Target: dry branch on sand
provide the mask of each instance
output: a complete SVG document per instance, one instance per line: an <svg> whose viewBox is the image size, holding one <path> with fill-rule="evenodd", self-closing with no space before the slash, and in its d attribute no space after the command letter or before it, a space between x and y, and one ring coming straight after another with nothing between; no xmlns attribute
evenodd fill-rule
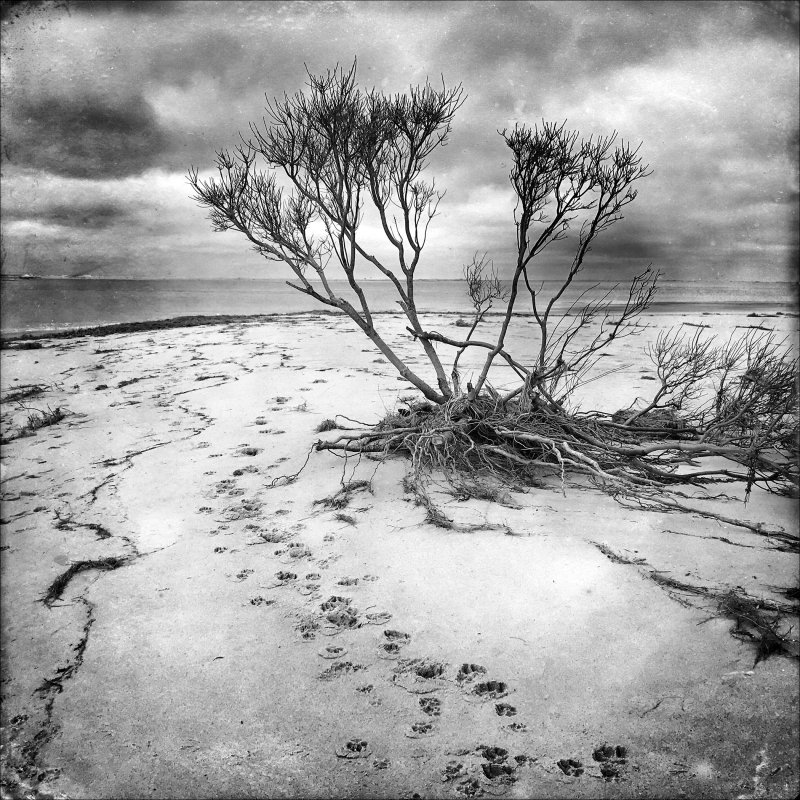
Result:
<svg viewBox="0 0 800 800"><path fill-rule="evenodd" d="M46 410L30 407L19 401L17 407L27 412L25 423L16 430L0 438L0 443L5 444L14 440L34 435L37 430L56 424L62 420L68 415L59 407L52 409L48 406Z"/></svg>
<svg viewBox="0 0 800 800"><path fill-rule="evenodd" d="M735 623L731 633L734 637L753 643L755 651L755 665L773 655L785 655L797 658L800 652L796 636L790 637L794 626L788 624L788 619L796 618L800 609L796 602L786 603L751 596L740 588L733 589L727 588L717 589L685 582L653 568L642 557L631 558L615 551L604 543L592 542L613 563L637 566L643 574L685 605L690 605L680 598L689 596L701 601L712 601L712 617L723 617L731 620Z"/></svg>

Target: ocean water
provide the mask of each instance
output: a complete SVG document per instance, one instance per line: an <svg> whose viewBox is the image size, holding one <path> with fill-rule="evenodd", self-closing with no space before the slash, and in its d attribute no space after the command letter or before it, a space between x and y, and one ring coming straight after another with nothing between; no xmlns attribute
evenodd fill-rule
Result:
<svg viewBox="0 0 800 800"><path fill-rule="evenodd" d="M0 281L0 330L7 334L27 331L56 330L104 324L158 320L187 315L254 314L290 313L328 309L279 280L139 280L27 279ZM656 312L793 311L797 305L797 284L728 282L722 283L663 281L651 311ZM415 288L417 308L421 311L470 312L470 303L461 281L419 281ZM373 311L399 311L392 286L383 280L363 283ZM597 282L577 280L555 308L566 309L580 293ZM356 303L345 282L332 282L334 290ZM622 285L611 297L623 303L628 293ZM517 309L524 312L531 310L524 294L517 301ZM613 283L601 282L597 291L612 289ZM557 282L545 282L544 291L556 289Z"/></svg>

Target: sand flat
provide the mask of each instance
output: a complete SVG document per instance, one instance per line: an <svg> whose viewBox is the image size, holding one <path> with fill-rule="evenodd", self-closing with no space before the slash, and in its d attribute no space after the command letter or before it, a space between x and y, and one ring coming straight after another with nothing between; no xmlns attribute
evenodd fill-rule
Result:
<svg viewBox="0 0 800 800"><path fill-rule="evenodd" d="M370 424L412 391L346 319L311 314L266 321L44 341L40 350L2 350L3 394L21 384L48 384L48 391L28 403L67 411L63 421L2 447L3 733L7 760L46 791L77 797L448 797L505 794L514 797L793 797L798 791L798 660L775 656L754 666L753 646L730 635L732 624L696 598L668 592L649 577L654 569L694 585L735 588L780 601L780 589L798 586L798 557L745 530L688 515L655 513L624 507L595 489L574 484L513 494L516 507L442 496L443 509L456 520L488 525L470 534L434 528L401 488L406 464L313 453L296 481L271 488L274 479L298 472L318 435L316 425L339 414ZM738 326L767 325L786 335L796 334L797 318L661 315L644 319L654 327L602 360L621 371L587 387L583 403L613 411L649 389L643 344L661 326L686 323L724 334ZM731 516L797 530L797 502L756 491L746 507L739 499L705 504ZM343 481L371 480L339 510L318 502L335 494ZM50 604L40 602L54 582L75 564L91 565L77 571ZM381 315L378 322L399 337L404 329L399 315ZM398 348L411 365L422 361L408 337ZM5 425L18 424L25 412L5 404ZM453 316L441 315L430 327L455 332ZM598 545L633 562L614 563ZM604 744L612 755L592 758Z"/></svg>

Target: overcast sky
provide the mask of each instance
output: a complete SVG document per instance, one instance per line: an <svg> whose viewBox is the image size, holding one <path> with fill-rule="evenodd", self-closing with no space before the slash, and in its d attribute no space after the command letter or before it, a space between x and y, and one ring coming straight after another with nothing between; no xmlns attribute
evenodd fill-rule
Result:
<svg viewBox="0 0 800 800"><path fill-rule="evenodd" d="M301 89L306 74L358 59L359 84L395 92L442 74L449 85L461 82L468 97L456 118L449 146L434 156L430 172L448 192L433 223L420 277L456 277L475 251L486 251L505 274L513 261L514 230L507 150L497 131L518 122L562 121L586 134L619 133L638 143L653 172L624 218L591 252L586 276L616 277L651 263L669 278L795 279L798 244L798 5L794 2L232 2L148 2L68 2L4 5L2 24L2 219L5 274L90 275L97 277L270 277L282 274L252 251L240 233L212 233L206 214L191 200L185 174L190 165L210 170L216 149L233 145L250 120L261 120L266 96ZM550 253L541 274L558 267Z"/></svg>

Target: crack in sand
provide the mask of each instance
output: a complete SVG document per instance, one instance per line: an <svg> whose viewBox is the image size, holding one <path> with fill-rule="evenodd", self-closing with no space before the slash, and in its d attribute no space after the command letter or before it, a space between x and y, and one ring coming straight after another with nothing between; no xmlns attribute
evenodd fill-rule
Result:
<svg viewBox="0 0 800 800"><path fill-rule="evenodd" d="M33 694L44 700L44 718L35 734L21 745L20 751L22 763L15 765L16 769L7 773L4 777L4 785L15 788L25 788L19 778L28 783L41 785L47 778L57 777L60 773L60 769L49 769L39 763L40 752L55 736L59 729L52 719L56 696L64 691L64 682L72 678L82 664L89 640L90 632L95 621L93 604L81 594L75 600L83 604L86 610L86 617L79 640L72 648L74 656L66 665L55 669L53 677L45 678L40 686L35 689ZM37 787L26 787L34 793L26 796L39 796Z"/></svg>

